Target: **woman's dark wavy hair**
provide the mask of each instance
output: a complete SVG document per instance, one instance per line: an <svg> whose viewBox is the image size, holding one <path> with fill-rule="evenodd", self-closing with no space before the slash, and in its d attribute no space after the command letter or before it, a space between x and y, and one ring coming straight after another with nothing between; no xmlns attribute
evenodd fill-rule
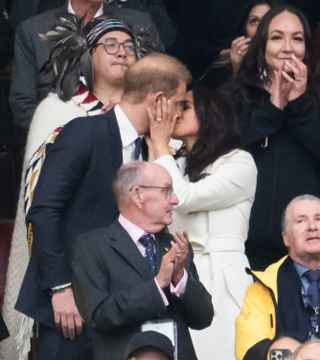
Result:
<svg viewBox="0 0 320 360"><path fill-rule="evenodd" d="M316 80L316 58L312 35L308 21L303 12L297 8L287 5L277 5L270 10L262 19L252 40L248 50L238 71L234 78L233 85L233 91L236 99L240 97L243 101L253 102L256 100L253 97L254 92L249 92L250 88L254 87L258 87L262 89L264 84L271 81L269 78L262 79L262 71L268 68L265 60L265 53L268 35L268 28L273 18L283 12L287 11L297 16L302 24L304 30L305 44L306 49L305 56L303 61L306 65L308 69L308 76L307 91L315 97L319 102L318 98Z"/></svg>
<svg viewBox="0 0 320 360"><path fill-rule="evenodd" d="M237 32L238 36L246 36L245 31L245 26L248 20L249 14L253 7L260 5L267 5L271 8L278 5L279 4L277 0L252 0L246 5L245 18L244 16L238 27L238 31Z"/></svg>
<svg viewBox="0 0 320 360"><path fill-rule="evenodd" d="M219 157L240 146L240 132L231 105L225 96L218 91L209 89L195 83L192 88L195 112L200 126L197 140L189 153L184 145L177 153L175 157L186 156L187 161L186 172L191 182L195 182L208 175L202 172L207 166L211 164Z"/></svg>

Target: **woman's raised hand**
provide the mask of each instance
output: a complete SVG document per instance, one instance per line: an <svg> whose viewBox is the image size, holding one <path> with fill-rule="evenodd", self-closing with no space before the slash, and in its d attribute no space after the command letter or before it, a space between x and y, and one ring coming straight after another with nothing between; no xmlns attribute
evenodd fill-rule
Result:
<svg viewBox="0 0 320 360"><path fill-rule="evenodd" d="M306 91L307 85L307 76L308 72L307 70L307 66L292 53L292 62L285 61L284 68L282 71L282 75L285 80L290 84L290 89L287 101L291 101L297 98L302 95Z"/></svg>
<svg viewBox="0 0 320 360"><path fill-rule="evenodd" d="M280 109L284 109L288 102L293 100L297 98L303 94L306 90L307 86L307 69L306 65L293 54L291 55L292 61L286 60L283 65L279 70L274 70L274 76L269 91L271 95L270 99L273 104Z"/></svg>
<svg viewBox="0 0 320 360"><path fill-rule="evenodd" d="M152 143L152 150L156 158L160 156L170 154L169 148L169 144L174 128L175 124L175 120L172 114L172 102L169 98L168 100L163 96L158 99L154 108L152 110L150 107L147 109L150 125L150 134L151 144L147 144L150 149Z"/></svg>

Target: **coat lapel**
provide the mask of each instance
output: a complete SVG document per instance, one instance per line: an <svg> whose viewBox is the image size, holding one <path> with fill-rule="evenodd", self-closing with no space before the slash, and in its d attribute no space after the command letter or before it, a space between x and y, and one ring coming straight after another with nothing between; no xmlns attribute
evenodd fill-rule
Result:
<svg viewBox="0 0 320 360"><path fill-rule="evenodd" d="M116 251L129 263L131 267L135 270L146 280L151 278L152 276L146 261L141 254L139 250L123 227L122 227L118 221L114 223L112 231L109 237L114 240L113 244L111 245L115 251Z"/></svg>

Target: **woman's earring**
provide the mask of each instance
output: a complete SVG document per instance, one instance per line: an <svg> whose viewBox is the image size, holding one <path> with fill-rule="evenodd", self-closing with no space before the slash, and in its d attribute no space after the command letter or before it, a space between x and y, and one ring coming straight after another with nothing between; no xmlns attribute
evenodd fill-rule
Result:
<svg viewBox="0 0 320 360"><path fill-rule="evenodd" d="M266 68L260 67L259 68L259 77L261 81L265 80L267 77L267 72Z"/></svg>

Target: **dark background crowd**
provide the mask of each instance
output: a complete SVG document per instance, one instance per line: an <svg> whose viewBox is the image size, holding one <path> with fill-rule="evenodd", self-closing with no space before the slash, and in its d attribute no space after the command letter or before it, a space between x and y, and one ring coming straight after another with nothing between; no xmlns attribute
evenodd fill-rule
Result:
<svg viewBox="0 0 320 360"><path fill-rule="evenodd" d="M17 205L24 150L29 125L37 104L32 103L34 99L23 98L23 91L28 94L28 87L32 88L32 82L36 83L36 78L29 82L21 81L15 72L19 69L12 66L15 60L14 45L15 34L21 32L21 24L25 20L51 9L57 8L65 4L65 0L0 0L0 157L0 310L2 306L10 247L10 242ZM223 86L230 73L224 74L225 67L212 67L212 63L219 63L223 50L230 49L232 41L243 34L244 25L248 12L248 8L253 2L249 0L205 0L196 2L191 0L114 0L115 6L130 8L141 11L149 15L157 28L166 53L177 58L187 65L191 72L194 79L205 78L207 83L213 87ZM289 4L301 9L305 14L310 24L316 50L320 55L320 5L318 0L291 0L276 2ZM23 104L22 108L14 96L18 93ZM40 93L39 102L46 96L48 92ZM265 257L267 264L275 259ZM246 145L253 152L249 139ZM247 109L240 109L246 114ZM24 56L21 51L18 56ZM265 196L258 193L256 196ZM254 259L254 253L250 256Z"/></svg>

